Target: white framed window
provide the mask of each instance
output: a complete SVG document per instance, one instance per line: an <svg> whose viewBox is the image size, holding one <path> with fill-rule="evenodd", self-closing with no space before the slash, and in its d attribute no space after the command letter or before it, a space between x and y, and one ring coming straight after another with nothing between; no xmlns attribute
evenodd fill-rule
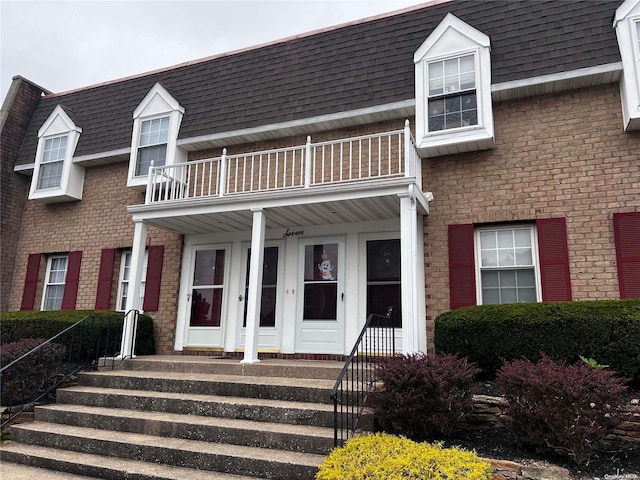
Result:
<svg viewBox="0 0 640 480"><path fill-rule="evenodd" d="M488 36L449 13L416 51L414 55L416 95L416 140L418 149L423 157L429 157L494 148L494 132L491 96L491 74L490 41Z"/></svg>
<svg viewBox="0 0 640 480"><path fill-rule="evenodd" d="M147 186L149 170L152 162L155 167L170 166L174 164L186 161L187 156L185 151L177 146L177 138L182 118L185 110L167 91L161 84L156 83L134 111L133 116L134 124L133 128L128 178L128 186L142 190Z"/></svg>
<svg viewBox="0 0 640 480"><path fill-rule="evenodd" d="M41 310L60 310L62 306L62 302L65 286L68 263L68 255L56 255L48 258L42 305Z"/></svg>
<svg viewBox="0 0 640 480"><path fill-rule="evenodd" d="M620 85L623 119L624 129L627 131L640 130L640 0L625 0L616 10L613 23L615 29L622 62L623 74L620 80Z"/></svg>
<svg viewBox="0 0 640 480"><path fill-rule="evenodd" d="M43 154L39 174L38 185L38 189L42 189L60 187L62 179L63 168L67 145L67 135L63 135L45 139Z"/></svg>
<svg viewBox="0 0 640 480"><path fill-rule="evenodd" d="M73 163L72 158L82 130L78 127L60 105L56 107L38 131L39 137L30 191L28 199L48 203L81 200L84 180L84 167Z"/></svg>
<svg viewBox="0 0 640 480"><path fill-rule="evenodd" d="M147 120L143 120L141 124L139 144L136 167L136 176L146 176L152 161L155 166L162 166L166 164L167 145L169 129L169 116Z"/></svg>
<svg viewBox="0 0 640 480"><path fill-rule="evenodd" d="M475 233L477 294L478 304L531 303L542 301L540 281L540 270L537 244L536 229L534 225L508 225L497 227L475 229Z"/></svg>
<svg viewBox="0 0 640 480"><path fill-rule="evenodd" d="M428 91L427 123L429 132L445 130L478 124L475 55L473 53L462 56L427 63Z"/></svg>
<svg viewBox="0 0 640 480"><path fill-rule="evenodd" d="M130 249L122 252L117 299L117 311L126 311L126 304L131 286L131 276L130 278L131 269L132 253ZM140 308L143 305L147 270L148 257L148 253L146 250L145 252L141 277L141 285L139 302Z"/></svg>

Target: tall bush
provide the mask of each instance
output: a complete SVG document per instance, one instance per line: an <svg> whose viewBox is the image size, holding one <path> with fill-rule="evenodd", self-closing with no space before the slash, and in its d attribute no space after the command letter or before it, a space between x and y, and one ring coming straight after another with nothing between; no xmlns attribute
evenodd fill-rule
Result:
<svg viewBox="0 0 640 480"><path fill-rule="evenodd" d="M585 463L602 444L605 437L617 424L617 415L621 402L620 394L625 391L624 381L611 371L593 368L582 362L572 365L554 361L543 354L541 360L535 364L528 360L517 360L506 364L498 371L497 384L502 389L508 403L506 412L512 419L512 428L520 443L532 445L541 450L550 449L579 463Z"/></svg>
<svg viewBox="0 0 640 480"><path fill-rule="evenodd" d="M633 378L640 386L640 304L640 300L627 300L588 301L580 302L489 305L462 308L445 313L436 318L434 339L437 353L455 353L467 356L489 375L494 375L504 361L524 358L534 361L540 360L540 352L545 352L549 357L571 363L577 362L580 355L590 358L595 358L626 377Z"/></svg>
<svg viewBox="0 0 640 480"><path fill-rule="evenodd" d="M471 388L474 376L479 370L465 359L452 355L437 356L419 353L386 358L377 365L376 374L383 386L371 394L370 403L382 427L387 431L404 435L413 439L420 440L431 438L438 433L451 434L458 424L472 409L472 399Z"/></svg>

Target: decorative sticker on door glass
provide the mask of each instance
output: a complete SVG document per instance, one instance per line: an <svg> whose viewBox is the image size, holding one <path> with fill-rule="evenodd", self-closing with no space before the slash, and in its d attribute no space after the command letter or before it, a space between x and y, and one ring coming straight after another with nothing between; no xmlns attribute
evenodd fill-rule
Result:
<svg viewBox="0 0 640 480"><path fill-rule="evenodd" d="M338 244L321 244L317 245L308 245L305 249L305 281L337 281L338 277L338 268L337 264L338 250Z"/></svg>

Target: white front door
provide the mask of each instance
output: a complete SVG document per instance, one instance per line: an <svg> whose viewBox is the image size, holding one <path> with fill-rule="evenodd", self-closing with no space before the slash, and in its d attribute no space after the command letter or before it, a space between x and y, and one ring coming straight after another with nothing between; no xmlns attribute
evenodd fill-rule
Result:
<svg viewBox="0 0 640 480"><path fill-rule="evenodd" d="M190 280L187 294L188 300L186 304L187 311L186 334L185 346L218 347L223 347L223 334L225 309L226 285L228 276L227 267L229 247L228 246L202 246L193 249L190 265Z"/></svg>
<svg viewBox="0 0 640 480"><path fill-rule="evenodd" d="M261 351L269 350L273 351L278 350L280 346L279 329L281 321L281 307L282 303L280 283L281 279L282 248L280 243L265 245L263 259L263 267L258 347ZM251 250L248 246L243 249L243 264L241 293L238 299L240 303L239 314L239 322L238 341L240 348L245 346L247 306L246 299L249 287L249 265Z"/></svg>
<svg viewBox="0 0 640 480"><path fill-rule="evenodd" d="M300 262L296 338L296 351L302 353L344 354L344 264L344 239L336 237L318 239L306 239L300 242Z"/></svg>

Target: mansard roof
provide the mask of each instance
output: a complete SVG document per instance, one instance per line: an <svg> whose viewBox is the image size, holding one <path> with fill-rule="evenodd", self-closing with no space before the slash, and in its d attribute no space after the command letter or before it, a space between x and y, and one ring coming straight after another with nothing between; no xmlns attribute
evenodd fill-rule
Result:
<svg viewBox="0 0 640 480"><path fill-rule="evenodd" d="M601 0L565 1L549 0L499 1L454 0L432 2L416 8L262 46L70 92L44 96L35 112L16 165L28 165L34 162L38 129L57 105L63 104L84 129L74 156L91 155L130 148L134 110L156 82L162 84L185 109L179 135L182 139L263 126L410 100L415 98L413 54L449 12L489 36L491 40L492 84L507 82L619 62L620 58L612 18L621 1Z"/></svg>

